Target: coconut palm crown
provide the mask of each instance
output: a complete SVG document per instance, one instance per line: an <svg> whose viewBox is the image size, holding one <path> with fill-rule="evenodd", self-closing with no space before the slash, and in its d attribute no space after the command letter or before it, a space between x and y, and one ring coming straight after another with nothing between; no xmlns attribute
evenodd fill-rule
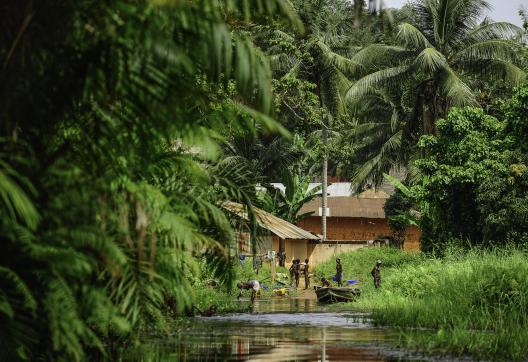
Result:
<svg viewBox="0 0 528 362"><path fill-rule="evenodd" d="M514 85L524 80L525 76L524 72L516 66L516 44L507 38L521 30L514 25L504 22L485 22L478 23L484 11L491 7L486 0L416 0L411 6L414 23L403 23L399 25L397 37L401 46L371 45L354 55L353 60L370 69L369 73L354 84L347 92L348 99L363 96L395 83L402 82L404 78L416 78L415 88L422 97L416 103L416 117L422 121L423 133L433 132L436 119L444 115L450 106L478 105L470 86L472 77L490 81L501 79Z"/></svg>
<svg viewBox="0 0 528 362"><path fill-rule="evenodd" d="M519 44L512 39L521 29L507 22L480 21L484 12L491 8L486 0L415 0L408 8L411 21L400 23L397 29L398 45L375 44L365 47L354 55L350 60L363 66L367 73L350 87L345 95L353 114L374 114L379 107L385 108L386 121L371 116L353 132L366 139L364 156L358 155L358 165L354 170L353 182L358 185L364 184L367 180L382 181L381 175L396 166L406 166L408 158L394 157L397 152L385 152L389 149L393 151L401 148L402 154L413 154L403 151L403 147L412 146L420 135L434 133L436 120L446 115L450 106L478 106L474 83L502 80L512 85L517 85L525 79L525 74L516 64ZM364 112L370 103L375 105L374 112ZM366 135L372 129L376 134ZM390 131L379 133L383 129Z"/></svg>

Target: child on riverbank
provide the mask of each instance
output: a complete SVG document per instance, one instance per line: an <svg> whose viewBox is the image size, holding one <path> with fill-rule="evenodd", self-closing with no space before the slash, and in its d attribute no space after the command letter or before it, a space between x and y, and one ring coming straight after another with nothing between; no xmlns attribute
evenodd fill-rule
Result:
<svg viewBox="0 0 528 362"><path fill-rule="evenodd" d="M308 289L309 287L310 282L309 271L309 259L305 259L304 271L305 285L305 289Z"/></svg>
<svg viewBox="0 0 528 362"><path fill-rule="evenodd" d="M342 287L343 270L342 266L341 261L338 257L336 260L336 276L335 276L338 287Z"/></svg>
<svg viewBox="0 0 528 362"><path fill-rule="evenodd" d="M371 276L372 275L374 280L374 284L376 289L380 287L381 283L381 276L380 272L381 260L377 260L375 265L371 272Z"/></svg>

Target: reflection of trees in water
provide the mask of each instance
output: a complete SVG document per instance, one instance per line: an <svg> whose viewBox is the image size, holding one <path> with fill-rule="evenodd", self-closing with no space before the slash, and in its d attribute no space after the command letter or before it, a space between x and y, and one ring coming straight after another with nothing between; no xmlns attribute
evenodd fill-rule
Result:
<svg viewBox="0 0 528 362"><path fill-rule="evenodd" d="M269 321L275 318L277 323L284 320L285 314L261 313L239 315L240 319L227 321L213 318L199 319L175 326L170 336L160 335L146 340L141 346L127 350L119 356L123 360L231 360L272 361L295 360L374 360L384 360L383 351L374 346L393 337L390 330L373 328L365 324L361 327L353 328L346 327L353 322L348 316L334 313L294 313L314 310L314 306L311 300L291 298L278 303L280 312L289 303L292 312L286 313L288 322L277 324L263 323L262 317ZM330 325L335 317L343 318L348 322L347 326L325 326L325 321ZM261 304L272 304L271 301L260 301ZM313 325L306 324L311 317Z"/></svg>

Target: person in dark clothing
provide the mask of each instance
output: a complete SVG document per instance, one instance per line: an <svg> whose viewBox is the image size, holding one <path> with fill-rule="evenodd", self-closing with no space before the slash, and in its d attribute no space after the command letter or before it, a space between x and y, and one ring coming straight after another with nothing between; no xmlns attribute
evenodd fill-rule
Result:
<svg viewBox="0 0 528 362"><path fill-rule="evenodd" d="M217 308L216 305L211 305L208 310L203 311L201 314L202 316L206 317L210 317L215 316L217 312Z"/></svg>
<svg viewBox="0 0 528 362"><path fill-rule="evenodd" d="M300 287L299 286L300 270L300 259L296 259L295 262L294 273L296 288Z"/></svg>
<svg viewBox="0 0 528 362"><path fill-rule="evenodd" d="M343 273L341 262L339 258L337 258L336 261L336 280L338 287L341 287L342 285Z"/></svg>
<svg viewBox="0 0 528 362"><path fill-rule="evenodd" d="M372 277L373 276L375 288L380 288L381 282L381 276L380 272L381 260L377 260L375 265L371 272Z"/></svg>
<svg viewBox="0 0 528 362"><path fill-rule="evenodd" d="M217 308L216 305L211 305L208 309L203 311L198 308L197 306L193 306L193 308L197 310L199 312L202 317L210 317L215 316L217 312Z"/></svg>
<svg viewBox="0 0 528 362"><path fill-rule="evenodd" d="M305 283L305 289L308 289L310 283L309 272L309 259L305 259L304 273Z"/></svg>
<svg viewBox="0 0 528 362"><path fill-rule="evenodd" d="M279 266L284 267L285 267L286 254L285 251L280 251L279 254Z"/></svg>
<svg viewBox="0 0 528 362"><path fill-rule="evenodd" d="M331 285L329 281L325 278L323 278L325 277L321 278L321 283L322 287L331 287Z"/></svg>

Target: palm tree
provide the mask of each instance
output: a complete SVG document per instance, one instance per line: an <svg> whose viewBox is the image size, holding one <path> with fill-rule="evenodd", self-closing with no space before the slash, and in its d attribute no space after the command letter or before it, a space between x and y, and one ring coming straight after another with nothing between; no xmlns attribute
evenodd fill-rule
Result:
<svg viewBox="0 0 528 362"><path fill-rule="evenodd" d="M180 312L192 303L192 275L197 275L204 252L219 256L218 272L229 269L229 252L234 240L229 217L219 206L228 198L251 204L244 178L219 161L220 133L227 126L249 131L258 126L268 130L283 129L268 116L272 99L270 66L263 55L246 36L232 30L226 18L246 21L276 14L294 25L300 23L286 0L220 0L131 2L122 0L69 2L9 0L1 5L0 20L4 29L0 36L0 234L4 251L0 257L0 360L86 360L88 351L105 351L105 340L138 332L145 326L162 322L166 294L176 298L175 309ZM217 90L233 85L235 95L218 100ZM195 156L186 147L200 150Z"/></svg>
<svg viewBox="0 0 528 362"><path fill-rule="evenodd" d="M363 166L355 172L354 181L360 184L370 177L382 182L382 173L399 164L390 150L399 149L408 144L413 144L419 135L434 133L436 119L446 115L450 106L478 105L471 83L476 79L490 81L501 79L515 86L525 79L525 73L515 65L517 44L507 38L519 32L519 28L509 23L478 22L483 12L490 8L486 0L417 0L410 6L413 23L405 22L398 26L397 40L402 44L398 46L379 44L367 46L352 57L352 61L362 65L369 72L349 88L346 95L347 100L356 104L379 98L391 101L381 102L391 116L382 124L391 124L391 132L379 137L371 145L371 151L364 154ZM377 130L382 128L381 123L360 125L364 129L370 127ZM409 155L404 155L399 160L405 161Z"/></svg>
<svg viewBox="0 0 528 362"><path fill-rule="evenodd" d="M402 101L399 92L388 89L378 89L349 103L349 110L358 123L354 126L343 132L340 143L354 143L354 156L341 161L342 172L350 179L357 189L361 189L367 184L379 185L384 181L383 174L398 166L406 164L406 155L405 151L406 141L406 125L405 121L406 111L401 105Z"/></svg>
<svg viewBox="0 0 528 362"><path fill-rule="evenodd" d="M272 65L275 72L281 79L301 79L309 81L315 85L315 92L318 98L321 112L319 124L322 145L321 149L323 188L323 213L322 217L323 229L323 241L325 237L326 199L326 172L328 161L328 135L332 130L331 119L344 119L348 117L347 108L344 101L345 92L351 85L350 79L360 74L361 66L348 58L349 53L348 34L353 31L354 19L355 15L353 5L344 0L294 0L293 4L305 26L305 33L303 38L295 38L288 34L281 32L275 32L276 37L294 44L302 55L306 54L310 56L299 56L294 52L285 52L280 49L276 52L271 48Z"/></svg>
<svg viewBox="0 0 528 362"><path fill-rule="evenodd" d="M282 181L285 187L284 192L271 185L266 185L266 191L260 195L263 206L266 210L285 220L295 224L312 214L312 212L301 214L298 213L304 205L319 196L321 192L322 184L312 188L309 187L310 181L310 176L298 176L287 169L283 174Z"/></svg>

